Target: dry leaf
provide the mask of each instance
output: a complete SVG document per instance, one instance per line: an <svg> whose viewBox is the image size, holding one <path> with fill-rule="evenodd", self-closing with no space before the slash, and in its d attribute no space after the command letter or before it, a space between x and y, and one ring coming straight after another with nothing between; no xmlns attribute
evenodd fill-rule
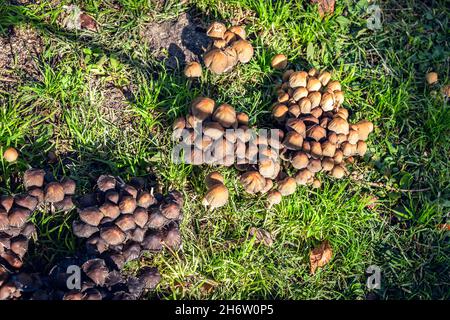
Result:
<svg viewBox="0 0 450 320"><path fill-rule="evenodd" d="M212 280L208 279L209 280L205 280L205 282L201 285L200 290L203 294L209 294L220 284Z"/></svg>
<svg viewBox="0 0 450 320"><path fill-rule="evenodd" d="M327 240L323 242L318 246L312 250L310 254L310 258L311 274L315 274L317 268L323 267L325 265L331 260L332 256L332 249L328 241Z"/></svg>
<svg viewBox="0 0 450 320"><path fill-rule="evenodd" d="M440 224L439 223L438 228L442 230L450 231L450 223L445 223L444 224Z"/></svg>
<svg viewBox="0 0 450 320"><path fill-rule="evenodd" d="M97 30L97 25L94 19L88 15L84 13L83 12L80 16L80 20L81 28L94 32L98 31Z"/></svg>
<svg viewBox="0 0 450 320"><path fill-rule="evenodd" d="M318 8L320 16L323 17L325 14L332 13L334 12L335 0L311 0L311 3L315 4L316 3L318 4Z"/></svg>
<svg viewBox="0 0 450 320"><path fill-rule="evenodd" d="M249 231L249 236L251 237L255 237L256 243L261 243L267 246L272 246L273 244L273 238L270 232L267 231L259 228L251 227Z"/></svg>

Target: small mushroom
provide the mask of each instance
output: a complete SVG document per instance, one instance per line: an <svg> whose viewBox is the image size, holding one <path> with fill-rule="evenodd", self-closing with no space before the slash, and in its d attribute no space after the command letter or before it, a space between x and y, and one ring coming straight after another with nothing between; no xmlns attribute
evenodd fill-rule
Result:
<svg viewBox="0 0 450 320"><path fill-rule="evenodd" d="M8 162L15 162L18 158L19 155L17 150L15 148L11 147L10 147L6 149L3 154L3 158Z"/></svg>
<svg viewBox="0 0 450 320"><path fill-rule="evenodd" d="M315 188L320 188L321 186L321 181L317 179L314 179L313 184L312 182L312 187Z"/></svg>
<svg viewBox="0 0 450 320"><path fill-rule="evenodd" d="M429 85L431 85L435 84L438 80L438 74L435 72L428 72L426 75L426 80Z"/></svg>
<svg viewBox="0 0 450 320"><path fill-rule="evenodd" d="M98 226L103 218L104 216L102 212L100 211L98 207L92 206L94 207L88 207L81 210L79 210L79 216L81 220L82 221L92 226Z"/></svg>
<svg viewBox="0 0 450 320"><path fill-rule="evenodd" d="M331 157L333 157L335 154L337 146L329 141L329 139L321 144L322 154L322 156Z"/></svg>
<svg viewBox="0 0 450 320"><path fill-rule="evenodd" d="M303 169L299 171L298 171L294 177L297 184L300 185L307 185L312 179L314 175L312 172L307 169Z"/></svg>
<svg viewBox="0 0 450 320"><path fill-rule="evenodd" d="M85 274L97 285L99 286L103 286L109 273L109 271L103 259L92 259L87 261L82 265L82 269Z"/></svg>
<svg viewBox="0 0 450 320"><path fill-rule="evenodd" d="M289 85L291 88L306 87L307 83L307 79L308 75L306 72L302 71L295 71L297 72L293 72L289 77Z"/></svg>
<svg viewBox="0 0 450 320"><path fill-rule="evenodd" d="M326 90L329 92L340 91L342 90L341 85L338 81L330 81L326 87Z"/></svg>
<svg viewBox="0 0 450 320"><path fill-rule="evenodd" d="M215 140L219 139L220 138L224 135L224 129L222 125L218 122L209 122L203 125L203 134Z"/></svg>
<svg viewBox="0 0 450 320"><path fill-rule="evenodd" d="M19 235L10 239L10 250L16 254L22 259L24 257L28 250L28 240L25 236L21 235Z"/></svg>
<svg viewBox="0 0 450 320"><path fill-rule="evenodd" d="M292 166L296 169L302 169L306 168L309 162L309 159L306 153L301 151L296 153L295 154L291 161Z"/></svg>
<svg viewBox="0 0 450 320"><path fill-rule="evenodd" d="M19 228L23 227L28 219L31 215L31 211L27 209L18 207L13 207L10 211L8 217L10 226L14 227Z"/></svg>
<svg viewBox="0 0 450 320"><path fill-rule="evenodd" d="M135 224L134 216L130 214L122 214L115 222L115 223L121 230L125 232L134 229L136 226L136 222Z"/></svg>
<svg viewBox="0 0 450 320"><path fill-rule="evenodd" d="M268 193L267 198L269 208L270 208L274 205L281 203L282 198L282 194L277 190L273 190Z"/></svg>
<svg viewBox="0 0 450 320"><path fill-rule="evenodd" d="M229 195L228 189L221 183L219 183L212 186L205 195L202 201L202 204L207 207L210 207L211 210L224 206L228 201Z"/></svg>
<svg viewBox="0 0 450 320"><path fill-rule="evenodd" d="M124 242L126 238L125 234L119 227L114 225L115 226L105 227L100 229L100 236L104 241L110 245L118 245Z"/></svg>
<svg viewBox="0 0 450 320"><path fill-rule="evenodd" d="M54 204L56 210L61 211L68 211L75 207L74 202L73 204L72 197L70 196L65 196L62 201L56 202Z"/></svg>
<svg viewBox="0 0 450 320"><path fill-rule="evenodd" d="M147 226L152 229L159 229L165 225L168 221L167 220L160 212L156 211L151 213L150 213L148 221Z"/></svg>
<svg viewBox="0 0 450 320"><path fill-rule="evenodd" d="M357 128L358 134L359 139L365 141L367 140L369 135L373 130L374 129L373 124L372 122L365 120L361 120L363 121L360 121L354 125Z"/></svg>
<svg viewBox="0 0 450 320"><path fill-rule="evenodd" d="M321 97L320 105L323 111L325 111L325 112L333 110L334 106L334 98L332 94L333 93L325 92Z"/></svg>
<svg viewBox="0 0 450 320"><path fill-rule="evenodd" d="M340 179L345 176L345 171L344 167L340 165L336 165L331 171L331 175L335 178Z"/></svg>
<svg viewBox="0 0 450 320"><path fill-rule="evenodd" d="M326 130L320 126L318 125L314 125L308 129L306 133L308 138L310 138L316 141L320 141L324 139L326 136Z"/></svg>
<svg viewBox="0 0 450 320"><path fill-rule="evenodd" d="M348 122L344 119L338 116L337 116L333 118L333 119L328 125L328 130L330 130L337 133L338 134L343 134L347 135L349 132L349 126Z"/></svg>
<svg viewBox="0 0 450 320"><path fill-rule="evenodd" d="M76 183L72 179L65 177L61 180L61 184L63 188L65 195L74 195L76 190Z"/></svg>
<svg viewBox="0 0 450 320"><path fill-rule="evenodd" d="M142 247L147 250L155 252L155 251L159 251L162 249L162 245L163 235L159 232L154 232L156 233L151 233L145 237L144 241L142 243Z"/></svg>
<svg viewBox="0 0 450 320"><path fill-rule="evenodd" d="M139 193L137 199L136 198L137 205L143 208L147 208L156 203L156 200L150 193L143 191Z"/></svg>
<svg viewBox="0 0 450 320"><path fill-rule="evenodd" d="M164 203L161 207L161 212L166 218L170 220L174 220L179 218L181 213L181 209L179 205L177 203L173 202L167 202L169 203Z"/></svg>
<svg viewBox="0 0 450 320"><path fill-rule="evenodd" d="M300 150L302 147L303 143L303 139L302 135L294 131L289 131L286 135L284 139L283 144L287 149L292 150Z"/></svg>
<svg viewBox="0 0 450 320"><path fill-rule="evenodd" d="M296 182L294 178L290 177L287 177L279 182L278 183L278 189L282 196L288 196L294 193L295 193L296 187Z"/></svg>
<svg viewBox="0 0 450 320"><path fill-rule="evenodd" d="M231 106L227 104L221 104L215 111L213 115L213 120L214 120L221 124L223 127L228 128L232 126L236 121L236 114L235 109Z"/></svg>
<svg viewBox="0 0 450 320"><path fill-rule="evenodd" d="M325 71L321 72L318 78L318 80L323 84L321 85L326 86L330 80L331 78L331 74L329 72Z"/></svg>
<svg viewBox="0 0 450 320"><path fill-rule="evenodd" d="M36 187L40 188L43 187L45 175L45 171L41 169L29 169L25 171L24 176L24 184L26 189L30 189L32 187Z"/></svg>
<svg viewBox="0 0 450 320"><path fill-rule="evenodd" d="M73 232L77 237L82 238L88 238L92 236L94 234L100 230L96 227L92 226L79 221L74 221L72 225L72 228Z"/></svg>
<svg viewBox="0 0 450 320"><path fill-rule="evenodd" d="M148 221L149 217L147 210L141 207L137 207L133 214L133 217L136 225L140 227L140 228L144 228Z"/></svg>
<svg viewBox="0 0 450 320"><path fill-rule="evenodd" d="M38 199L34 197L27 194L19 194L21 195L17 195L14 199L15 204L22 207L31 210L29 211L34 211L38 204Z"/></svg>
<svg viewBox="0 0 450 320"><path fill-rule="evenodd" d="M208 28L206 33L208 37L209 37L217 39L223 39L224 35L227 30L226 26L222 23L218 22L213 22Z"/></svg>
<svg viewBox="0 0 450 320"><path fill-rule="evenodd" d="M271 65L274 69L281 70L285 68L286 68L288 62L287 57L283 54L277 54L272 58Z"/></svg>
<svg viewBox="0 0 450 320"><path fill-rule="evenodd" d="M310 172L315 173L320 172L322 169L322 164L320 159L311 159L309 163L308 164L307 168Z"/></svg>
<svg viewBox="0 0 450 320"><path fill-rule="evenodd" d="M118 205L119 207L120 212L124 214L131 214L136 209L137 205L136 199L135 199L131 196L123 196L121 200Z"/></svg>
<svg viewBox="0 0 450 320"><path fill-rule="evenodd" d="M233 33L239 37L241 39L245 40L246 38L246 32L244 28L245 27L239 26L233 26L229 28L228 31Z"/></svg>
<svg viewBox="0 0 450 320"><path fill-rule="evenodd" d="M327 172L332 170L334 166L334 162L333 158L328 157L324 157L321 162L322 168L323 171L327 171Z"/></svg>
<svg viewBox="0 0 450 320"><path fill-rule="evenodd" d="M307 84L307 88L309 92L319 91L322 85L320 81L317 79L312 77L308 79Z"/></svg>
<svg viewBox="0 0 450 320"><path fill-rule="evenodd" d="M169 229L163 239L163 243L171 249L173 250L177 250L180 248L181 244L181 235L179 230L178 227L174 226L170 228Z"/></svg>
<svg viewBox="0 0 450 320"><path fill-rule="evenodd" d="M100 191L106 192L107 191L115 188L116 186L116 180L113 176L105 175L101 175L98 179L97 181L97 185Z"/></svg>
<svg viewBox="0 0 450 320"><path fill-rule="evenodd" d="M361 140L357 142L356 153L360 156L364 156L367 151L367 143Z"/></svg>
<svg viewBox="0 0 450 320"><path fill-rule="evenodd" d="M265 178L257 171L248 171L241 176L240 181L242 184L245 191L251 194L254 194L259 192L263 190L265 186L266 182Z"/></svg>
<svg viewBox="0 0 450 320"><path fill-rule="evenodd" d="M277 104L273 109L272 114L275 119L279 122L283 122L284 121L289 110L287 106L283 104Z"/></svg>
<svg viewBox="0 0 450 320"><path fill-rule="evenodd" d="M224 179L222 175L218 172L217 171L213 171L206 176L206 184L208 188L212 188L214 185L218 184L222 184L224 183Z"/></svg>
<svg viewBox="0 0 450 320"><path fill-rule="evenodd" d="M226 71L229 67L229 63L227 55L220 49L213 49L211 50L205 54L204 59L205 66L209 69L214 73L219 74L221 74Z"/></svg>
<svg viewBox="0 0 450 320"><path fill-rule="evenodd" d="M198 78L202 76L202 69L201 65L197 62L194 61L187 64L184 70L184 75L188 78Z"/></svg>
<svg viewBox="0 0 450 320"><path fill-rule="evenodd" d="M112 219L113 220L117 218L120 214L120 210L117 204L107 201L99 207L100 212L102 213L104 217L107 217Z"/></svg>
<svg viewBox="0 0 450 320"><path fill-rule="evenodd" d="M246 63L250 61L253 56L254 52L254 50L251 44L246 40L240 40L234 41L231 46L237 53L238 59L241 63Z"/></svg>

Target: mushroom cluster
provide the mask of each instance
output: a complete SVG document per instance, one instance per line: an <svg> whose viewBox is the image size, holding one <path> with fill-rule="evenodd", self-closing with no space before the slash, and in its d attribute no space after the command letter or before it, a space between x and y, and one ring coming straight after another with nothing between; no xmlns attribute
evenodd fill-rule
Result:
<svg viewBox="0 0 450 320"><path fill-rule="evenodd" d="M78 202L79 220L73 221L73 232L77 237L86 239L86 247L88 254L99 256L106 260L111 260L120 271L126 262L136 259L144 252L148 251L153 252L161 251L164 246L176 251L181 245L181 238L179 228L179 224L182 218L182 212L183 198L181 193L177 191L172 191L165 197L159 194L154 194L145 189L144 183L138 179L133 179L129 184L125 184L121 180L109 175L103 175L98 178L96 192L82 196Z"/></svg>
<svg viewBox="0 0 450 320"><path fill-rule="evenodd" d="M213 41L211 46L204 56L204 63L207 68L214 73L219 74L230 71L236 66L238 62L245 63L249 62L253 56L254 50L250 42L246 40L246 32L243 26L233 26L228 29L226 27L223 23L217 22L213 22L207 30L207 34Z"/></svg>
<svg viewBox="0 0 450 320"><path fill-rule="evenodd" d="M67 177L58 180L51 174L42 169L31 168L25 171L23 181L25 187L27 191L27 195L32 197L37 200L36 205L50 205L52 210L61 211L68 211L74 208L73 197L76 191L76 183L71 179Z"/></svg>
<svg viewBox="0 0 450 320"><path fill-rule="evenodd" d="M294 181L299 185L307 185L311 184L315 187L320 187L320 181L314 178L316 173L323 171L335 178L342 178L346 174L345 161L352 162L354 156L364 156L367 150L366 140L373 129L373 124L365 119L354 124L348 123L349 111L342 106L344 99L344 94L340 82L331 80L331 73L325 71L319 72L313 68L307 72L290 70L285 71L282 78L282 83L277 86L277 101L274 106L272 112L273 117L284 133L283 146L279 156L285 161L289 161L291 167L297 170L293 178L288 177L283 180L292 182L292 190L296 190L292 181ZM279 189L282 195L291 193L290 186L287 192L283 188Z"/></svg>
<svg viewBox="0 0 450 320"><path fill-rule="evenodd" d="M234 165L236 158L236 154L239 158L239 149L245 150L245 146L251 139L252 130L248 128L249 118L247 114L242 112L238 112L230 105L225 103L217 106L214 100L207 97L197 97L192 102L189 114L185 117L181 117L176 119L173 125L173 136L174 140L182 143L185 148L184 158L185 162L196 165L207 164L218 164L228 166ZM245 157L244 152L241 156ZM237 159L244 161L246 159Z"/></svg>
<svg viewBox="0 0 450 320"><path fill-rule="evenodd" d="M94 258L82 261L72 258L67 258L52 268L45 286L33 293L32 299L46 300L50 299L63 300L136 300L146 291L154 289L160 281L161 277L157 269L152 267L144 267L139 269L136 276L127 275L119 271L113 262L99 258ZM67 270L76 266L80 271L80 277L79 289L68 289L68 283L71 283L70 274Z"/></svg>

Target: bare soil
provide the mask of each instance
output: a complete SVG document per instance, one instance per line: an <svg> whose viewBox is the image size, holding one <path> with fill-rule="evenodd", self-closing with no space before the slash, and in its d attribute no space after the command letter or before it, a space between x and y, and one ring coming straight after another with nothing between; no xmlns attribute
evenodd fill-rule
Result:
<svg viewBox="0 0 450 320"><path fill-rule="evenodd" d="M206 35L206 29L201 23L194 20L187 12L177 17L177 19L160 22L153 22L144 26L141 30L140 34L141 38L149 47L153 51L156 58L162 61L170 68L176 68L192 61L201 61L201 56L209 45L211 41Z"/></svg>

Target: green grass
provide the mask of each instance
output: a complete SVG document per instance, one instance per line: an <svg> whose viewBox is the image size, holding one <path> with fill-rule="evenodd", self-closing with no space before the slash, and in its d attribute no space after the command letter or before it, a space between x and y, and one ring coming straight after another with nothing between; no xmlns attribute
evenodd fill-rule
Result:
<svg viewBox="0 0 450 320"><path fill-rule="evenodd" d="M382 271L382 289L375 291L381 299L450 299L450 248L447 233L436 226L448 221L449 201L450 110L440 91L441 86L449 83L449 10L445 1L377 1L383 11L382 30L367 30L367 1L338 1L334 15L320 19L316 8L306 1L200 0L185 4L170 0L160 7L147 0L83 1L82 8L94 17L100 25L100 33L69 32L58 26L58 16L69 1L13 6L0 1L0 33L7 34L10 26L33 27L44 40L45 50L36 60L41 75L37 81L19 75L19 81L7 90L0 89L0 151L11 145L21 151L20 162L11 165L0 159L0 189L2 193L20 192L16 177L29 166L46 166L58 173L64 173L76 180L81 191L88 190L99 173L112 173L125 178L156 173L163 191L177 188L185 194L184 220L182 226L184 244L181 252L153 255L130 265L131 270L142 264L156 265L164 278L153 296L169 299L191 298L224 299L274 298L281 299L364 299L368 293L365 270L371 265L379 265ZM351 170L361 176L358 181L348 178L337 182L323 176L320 190L303 187L276 207L266 210L264 198L244 194L234 169L218 168L224 175L231 194L229 204L219 210L208 212L201 205L201 197L206 190L203 177L215 168L170 163L170 125L173 119L185 113L191 100L199 94L209 95L218 102L226 102L249 114L252 125L269 126L274 81L281 75L270 67L271 56L279 52L287 54L294 68L327 68L342 82L352 120L369 119L377 126L369 142L369 154L355 164ZM181 70L169 70L156 60L140 37L140 30L146 23L174 18L186 11L200 18L205 26L214 19L244 23L256 51L251 63L239 66L232 72L218 77L206 72L200 81L192 83L183 77ZM39 229L40 237L30 258L43 260L47 267L58 258L74 251L77 244L70 231L70 223L76 212L66 214L37 213L34 219ZM309 274L309 251L324 239L330 241L334 254L330 263L314 275ZM251 226L262 228L275 235L274 245L270 249L246 238ZM106 103L112 86L132 92L121 108L115 109ZM426 86L425 73L435 69L439 74L438 85ZM48 151L55 151L61 160L49 166L45 161ZM374 196L380 200L372 210L368 205Z"/></svg>

